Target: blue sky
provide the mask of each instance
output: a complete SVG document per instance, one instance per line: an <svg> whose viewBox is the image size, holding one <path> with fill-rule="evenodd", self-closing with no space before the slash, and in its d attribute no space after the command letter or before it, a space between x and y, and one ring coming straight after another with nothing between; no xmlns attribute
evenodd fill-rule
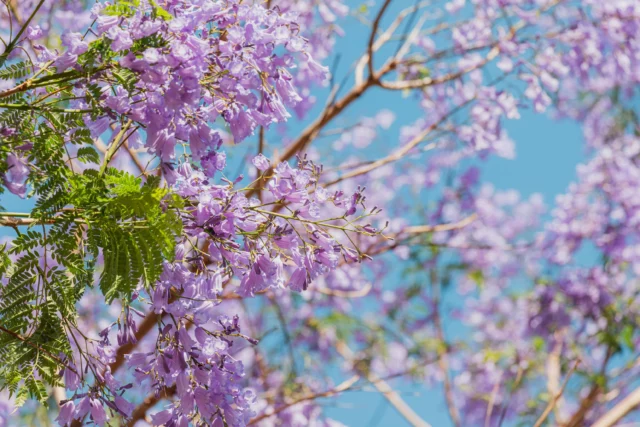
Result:
<svg viewBox="0 0 640 427"><path fill-rule="evenodd" d="M525 198L533 193L541 193L548 207L552 206L556 195L564 192L571 181L575 179L575 166L585 159L582 131L577 123L567 120L556 120L547 115L538 114L530 110L521 110L521 119L506 122L505 127L516 144L516 158L512 160L493 157L481 164L483 182L492 183L498 190L516 189ZM343 423L354 427L399 426L409 425L372 386L366 390L348 392L335 399L325 399L328 415ZM425 112L400 94L374 89L346 111L342 120L347 123L356 121L361 116L373 117L382 107L392 110L397 119L392 128L384 134L384 144L375 144L375 151L368 154L373 157L385 155L392 150L401 126L409 124ZM441 390L395 380L391 383L409 405L421 416L434 427L447 427L451 426ZM365 51L370 29L355 19L350 19L342 27L349 36L337 41L335 54L340 56L336 80L340 80L349 70L353 62ZM392 3L382 23L382 28L392 20L396 12L414 3L407 1L397 1ZM446 332L455 334L460 332L454 324ZM328 65L335 63L335 56L324 62ZM384 52L380 52L378 65L384 60ZM362 1L348 1L352 5L360 5ZM351 80L346 89L350 88Z"/></svg>

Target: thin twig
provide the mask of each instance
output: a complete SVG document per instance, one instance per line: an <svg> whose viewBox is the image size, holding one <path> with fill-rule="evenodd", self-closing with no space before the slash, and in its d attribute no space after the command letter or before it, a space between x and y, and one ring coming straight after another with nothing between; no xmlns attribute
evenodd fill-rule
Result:
<svg viewBox="0 0 640 427"><path fill-rule="evenodd" d="M104 174L109 163L125 139L125 135L130 126L133 124L133 120L129 119L122 127L111 143L108 147L104 157L103 163L101 167L100 174L102 175Z"/></svg>
<svg viewBox="0 0 640 427"><path fill-rule="evenodd" d="M485 416L485 422L484 427L490 427L491 418L495 404L496 399L500 388L502 376L503 372L500 372L500 375L493 388L490 397L489 402Z"/></svg>
<svg viewBox="0 0 640 427"><path fill-rule="evenodd" d="M560 375L561 367L560 358L562 351L562 344L563 344L561 331L553 335L556 341L556 342L547 359L546 367L547 379L547 390L551 396L555 395L559 392L560 384ZM554 415L558 424L563 424L561 418L561 409L563 405L563 399L559 398L554 408Z"/></svg>
<svg viewBox="0 0 640 427"><path fill-rule="evenodd" d="M372 25L372 29L370 35L368 43L367 53L368 59L369 79L374 79L376 75L374 68L374 43L377 32L382 18L387 9L391 2L391 0L385 0L382 6L374 20Z"/></svg>
<svg viewBox="0 0 640 427"><path fill-rule="evenodd" d="M66 367L67 363L62 360L58 357L47 350L32 342L30 340L28 337L24 337L19 334L4 327L0 325L0 331L4 332L13 337L17 339L31 347L46 354L57 362L61 365Z"/></svg>
<svg viewBox="0 0 640 427"><path fill-rule="evenodd" d="M409 142L387 156L351 171L327 183L326 186L334 185L342 181L366 174L385 165L395 162L401 159L424 140L427 136L441 125L442 123L471 102L471 100L469 100L452 109L446 114L417 135L412 138Z"/></svg>
<svg viewBox="0 0 640 427"><path fill-rule="evenodd" d="M399 414L403 416L408 423L414 427L431 427L431 425L425 421L418 415L413 410L388 383L377 376L376 374L369 370L365 372L361 372L389 402L397 410ZM353 351L343 341L338 341L336 344L336 349L341 356L347 360L353 361L354 357Z"/></svg>
<svg viewBox="0 0 640 427"><path fill-rule="evenodd" d="M251 419L248 425L252 425L281 412L302 402L318 399L318 398L329 397L339 394L349 389L360 379L360 375L354 375L334 388L320 393L316 393L297 398L292 401L278 407L270 411Z"/></svg>
<svg viewBox="0 0 640 427"><path fill-rule="evenodd" d="M579 364L580 360L578 358L568 372L559 391L554 395L541 415L536 422L533 427L540 427L544 422L555 406L557 402L561 397L566 387L571 376Z"/></svg>
<svg viewBox="0 0 640 427"><path fill-rule="evenodd" d="M602 391L602 387L595 380L587 396L581 399L579 408L574 413L568 422L562 427L579 427L583 425L586 414L596 401L596 400ZM613 350L610 346L599 370L601 377L606 371L607 365L613 354Z"/></svg>
<svg viewBox="0 0 640 427"><path fill-rule="evenodd" d="M369 294L372 288L371 283L367 283L362 289L349 291L335 289L323 288L313 288L314 291L327 295L336 297L345 298L360 298L365 296Z"/></svg>

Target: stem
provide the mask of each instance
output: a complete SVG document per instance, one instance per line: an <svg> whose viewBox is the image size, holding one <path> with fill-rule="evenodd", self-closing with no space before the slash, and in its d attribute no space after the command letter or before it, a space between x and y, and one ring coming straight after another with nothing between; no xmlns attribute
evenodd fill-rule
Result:
<svg viewBox="0 0 640 427"><path fill-rule="evenodd" d="M125 134L134 121L130 119L125 124L121 129L107 149L102 166L101 165L100 174L103 175L106 171L106 169L109 163L123 142Z"/></svg>
<svg viewBox="0 0 640 427"><path fill-rule="evenodd" d="M33 11L22 26L20 30L11 43L10 41L10 45L15 45L15 44L19 39L31 22L35 15L41 7L44 4L45 0L40 0Z"/></svg>
<svg viewBox="0 0 640 427"><path fill-rule="evenodd" d="M334 218L322 221L317 221L307 220L303 218L283 214L272 211L268 211L256 208L249 207L246 209L249 209L267 216L271 215L283 218L284 219L306 223L346 231L355 232L359 232L365 235L371 236L371 233L367 233L361 230L352 229L342 226L331 224L327 224L326 221L344 219L342 218Z"/></svg>
<svg viewBox="0 0 640 427"><path fill-rule="evenodd" d="M90 113L95 110L89 109L71 109L53 108L49 108L46 106L35 106L27 104L4 104L0 103L0 108L20 110L31 111L45 111L63 113Z"/></svg>
<svg viewBox="0 0 640 427"><path fill-rule="evenodd" d="M0 212L0 214L4 217L12 217L27 218L31 217L29 213L9 212Z"/></svg>
<svg viewBox="0 0 640 427"><path fill-rule="evenodd" d="M358 375L354 375L334 388L324 392L312 394L298 398L279 407L258 416L250 420L250 422L246 425L252 425L281 412L293 406L305 401L314 400L318 398L330 397L348 390L359 380L360 376Z"/></svg>
<svg viewBox="0 0 640 427"><path fill-rule="evenodd" d="M378 29L382 18L387 9L391 2L391 0L385 0L373 23L368 43L368 47L367 51L368 59L369 79L375 79L376 76L374 66L374 44Z"/></svg>
<svg viewBox="0 0 640 427"><path fill-rule="evenodd" d="M409 424L414 427L430 427L432 426L417 415L413 410L401 397L397 392L392 389L390 385L371 371L361 372L374 386L394 407L400 415L402 415ZM354 355L351 349L343 341L338 341L336 345L336 349L341 356L347 360L353 361Z"/></svg>
<svg viewBox="0 0 640 427"><path fill-rule="evenodd" d="M46 354L54 360L60 364L66 367L68 365L59 358L45 349L30 341L29 338L26 338L17 333L5 328L0 325L0 331L4 332L19 340L33 348Z"/></svg>
<svg viewBox="0 0 640 427"><path fill-rule="evenodd" d="M433 296L433 316L437 339L441 343L444 348L438 350L439 359L438 363L443 375L444 395L450 417L454 426L459 427L461 424L460 415L455 404L453 392L453 388L451 382L449 365L447 355L449 351L449 346L446 340L440 314L440 285L438 281L438 275L435 267L431 269L430 278Z"/></svg>
<svg viewBox="0 0 640 427"><path fill-rule="evenodd" d="M16 35L13 40L10 41L5 50L0 57L0 67L2 67L6 61L9 55L13 50L17 44L20 38L40 8L44 4L45 0L40 0L17 34Z"/></svg>
<svg viewBox="0 0 640 427"><path fill-rule="evenodd" d="M550 401L542 414L539 418L534 425L534 427L540 427L544 422L555 406L557 402L561 397L565 389L572 374L575 370L581 360L577 360L570 369L566 376L561 388L558 393L556 393Z"/></svg>

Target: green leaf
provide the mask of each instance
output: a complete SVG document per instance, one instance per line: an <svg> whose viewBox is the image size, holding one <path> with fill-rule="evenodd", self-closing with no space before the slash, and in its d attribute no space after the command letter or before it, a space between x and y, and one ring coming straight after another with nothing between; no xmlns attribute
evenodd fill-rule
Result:
<svg viewBox="0 0 640 427"><path fill-rule="evenodd" d="M0 70L0 80L13 80L23 78L32 73L33 71L31 64L25 61L10 65ZM6 102L6 98L2 101Z"/></svg>
<svg viewBox="0 0 640 427"><path fill-rule="evenodd" d="M168 12L157 4L154 0L149 0L151 5L153 9L153 12L155 16L161 18L166 21L172 20L173 16Z"/></svg>
<svg viewBox="0 0 640 427"><path fill-rule="evenodd" d="M542 337L538 336L536 336L532 339L532 343L534 348L536 352L538 352L542 351L545 347L545 341Z"/></svg>
<svg viewBox="0 0 640 427"><path fill-rule="evenodd" d="M100 161L100 157L97 151L92 147L88 146L79 148L77 152L77 159L83 163L93 163L98 164Z"/></svg>
<svg viewBox="0 0 640 427"><path fill-rule="evenodd" d="M634 350L635 346L634 345L633 337L634 333L634 329L631 325L627 325L622 329L620 337L622 341L630 350Z"/></svg>
<svg viewBox="0 0 640 427"><path fill-rule="evenodd" d="M478 286L482 286L484 283L484 276L482 271L480 270L474 270L469 273L469 278L473 280Z"/></svg>

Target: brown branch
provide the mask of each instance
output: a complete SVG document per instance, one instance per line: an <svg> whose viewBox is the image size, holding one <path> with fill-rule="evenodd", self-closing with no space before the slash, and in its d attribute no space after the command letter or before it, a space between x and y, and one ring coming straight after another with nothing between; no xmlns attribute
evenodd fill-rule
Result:
<svg viewBox="0 0 640 427"><path fill-rule="evenodd" d="M137 333L135 335L138 342L140 342L157 324L161 317L161 316L152 311L147 315L139 325ZM130 342L119 347L116 351L115 361L110 366L111 372L114 373L124 364L125 359L125 355L130 354L138 345L138 343L134 344Z"/></svg>
<svg viewBox="0 0 640 427"><path fill-rule="evenodd" d="M562 427L579 427L583 426L584 419L588 410L592 407L602 390L600 386L594 384L591 389L588 395L582 400L578 409L573 415L569 421Z"/></svg>
<svg viewBox="0 0 640 427"><path fill-rule="evenodd" d="M412 226L407 227L397 235L414 234L421 234L425 233L447 231L451 231L463 228L469 225L477 220L478 216L475 212L459 221L445 224Z"/></svg>
<svg viewBox="0 0 640 427"><path fill-rule="evenodd" d="M423 1L409 8L407 8L399 12L392 24L388 27L386 31L378 37L372 47L372 52L376 52L386 43L390 40L395 31L406 17L410 14L416 12L421 8L426 6L432 2L430 1ZM371 63L369 52L360 58L357 63L355 69L355 79L356 85L362 84L364 67Z"/></svg>
<svg viewBox="0 0 640 427"><path fill-rule="evenodd" d="M268 170L264 172L263 176L267 177L273 175L274 169L279 162L289 160L302 150L317 137L321 130L350 105L356 100L360 98L368 89L376 85L376 81L395 67L396 63L388 63L380 70L374 79L370 79L354 86L349 93L335 103L330 103L319 117L307 127L295 141L287 147L280 157L275 159L272 165ZM253 189L247 192L247 198L258 193L258 189Z"/></svg>
<svg viewBox="0 0 640 427"><path fill-rule="evenodd" d="M316 393L298 398L279 407L274 409L267 413L262 414L250 420L248 425L252 425L281 412L302 402L313 400L318 398L329 397L339 394L349 389L359 380L360 376L358 374L353 376L334 388L321 393Z"/></svg>
<svg viewBox="0 0 640 427"><path fill-rule="evenodd" d="M354 290L348 291L335 289L323 288L315 288L312 290L326 295L343 298L360 298L368 295L372 288L371 283L367 283L366 286L359 290Z"/></svg>
<svg viewBox="0 0 640 427"><path fill-rule="evenodd" d="M434 78L429 77L413 80L390 82L379 81L379 85L383 88L389 90L403 90L423 88L430 86L437 85L458 79L467 74L484 66L496 57L500 51L498 46L494 46L488 53L484 60L479 63L458 71L454 73L450 73L443 76Z"/></svg>
<svg viewBox="0 0 640 427"><path fill-rule="evenodd" d="M63 366L67 367L67 363L62 360L47 350L36 344L30 341L29 337L25 337L0 325L0 331L1 331L17 339L38 351L41 351Z"/></svg>
<svg viewBox="0 0 640 427"><path fill-rule="evenodd" d="M423 88L444 83L450 81L455 80L473 71L481 68L494 59L500 53L499 42L494 43L484 59L479 63L468 67L462 70L439 77L434 78L430 77L426 77L419 79L403 81L389 82L379 81L380 87L390 90L402 90ZM526 22L522 20L510 27L509 37L512 39L515 38L517 32L526 26ZM561 0L559 0L541 10L541 12L548 10Z"/></svg>
<svg viewBox="0 0 640 427"><path fill-rule="evenodd" d="M176 388L177 387L174 386L164 389L162 394L153 393L147 396L142 403L135 408L129 420L126 425L128 427L134 427L137 422L145 419L147 411L157 404L160 400L172 397L176 392Z"/></svg>
<svg viewBox="0 0 640 427"><path fill-rule="evenodd" d="M385 1L374 20L368 43L367 53L368 59L369 79L375 79L376 75L374 68L374 43L377 32L382 18L387 9L391 2L391 0L385 0Z"/></svg>
<svg viewBox="0 0 640 427"><path fill-rule="evenodd" d="M258 150L258 154L262 154L264 152L265 138L265 130L263 126L260 126L259 131Z"/></svg>
<svg viewBox="0 0 640 427"><path fill-rule="evenodd" d="M280 160L287 160L291 158L298 152L306 147L317 135L321 129L329 123L348 106L364 94L366 90L375 85L370 80L360 85L355 87L346 95L334 104L330 105L321 116L305 129L297 140L292 144L288 146L282 155ZM269 173L264 174L269 176Z"/></svg>
<svg viewBox="0 0 640 427"><path fill-rule="evenodd" d="M0 99L8 97L16 93L27 91L36 85L36 77L46 70L48 67L54 63L54 61L50 61L43 65L43 66L32 78L25 81L12 88L0 92Z"/></svg>
<svg viewBox="0 0 640 427"><path fill-rule="evenodd" d="M560 389L552 398L549 402L547 406L541 415L535 423L533 427L540 427L554 408L556 404L561 397L566 387L571 376L579 364L580 360L578 358L568 372Z"/></svg>
<svg viewBox="0 0 640 427"><path fill-rule="evenodd" d="M148 176L148 174L145 167L142 163L137 153L129 146L128 141L124 141L124 146L127 152L142 175L147 176Z"/></svg>
<svg viewBox="0 0 640 427"><path fill-rule="evenodd" d="M373 86L373 82L368 80L362 84L355 87L344 97L334 104L327 107L322 115L319 117L304 130L297 140L288 146L279 158L275 160L273 164L263 175L268 176L273 175L274 169L279 162L288 160L293 157L297 153L302 150L317 136L321 129L325 127L330 122L349 105L355 100L359 98L367 89ZM248 197L258 192L254 189L248 192Z"/></svg>
<svg viewBox="0 0 640 427"><path fill-rule="evenodd" d="M440 314L440 289L436 269L432 268L430 274L433 296L432 295L433 303L434 324L436 331L436 336L438 340L445 348L438 351L439 358L438 363L443 375L444 395L450 417L454 426L459 427L461 423L460 415L455 404L449 369L449 365L447 355L449 347L446 340Z"/></svg>
<svg viewBox="0 0 640 427"><path fill-rule="evenodd" d="M40 223L51 224L55 223L55 219L51 219L43 221L38 219L32 218L18 218L14 217L0 216L0 226L7 226L11 227L24 226L28 226Z"/></svg>
<svg viewBox="0 0 640 427"><path fill-rule="evenodd" d="M388 383L369 370L362 370L361 374L367 378L375 387L410 425L414 427L430 427L432 426L417 415L413 410ZM353 361L354 357L354 354L347 344L339 340L336 344L336 349L341 356L347 360Z"/></svg>
<svg viewBox="0 0 640 427"><path fill-rule="evenodd" d="M470 103L471 99L454 108L437 121L418 134L406 144L387 156L353 170L327 183L326 186L331 186L348 179L363 175L388 164L395 162L401 159L424 140L427 136L441 125L447 119Z"/></svg>
<svg viewBox="0 0 640 427"><path fill-rule="evenodd" d="M602 391L602 387L598 383L594 382L590 391L586 397L581 400L579 407L569 420L563 427L582 427L584 423L584 419L587 413L591 408ZM613 350L609 346L606 356L603 361L600 370L601 377L606 372L606 368L610 359L613 354Z"/></svg>

